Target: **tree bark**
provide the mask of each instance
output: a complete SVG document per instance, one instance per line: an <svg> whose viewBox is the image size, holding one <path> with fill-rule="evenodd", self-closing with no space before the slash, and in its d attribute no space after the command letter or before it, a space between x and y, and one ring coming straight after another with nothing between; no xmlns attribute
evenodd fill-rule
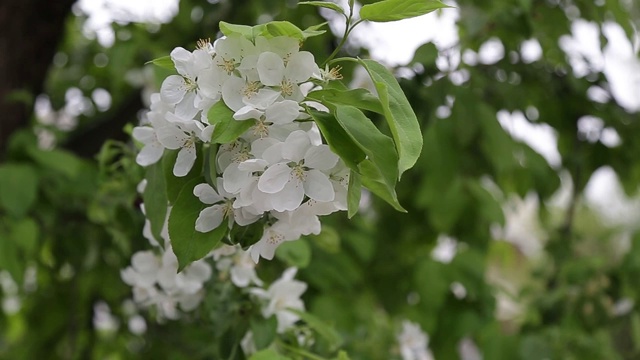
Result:
<svg viewBox="0 0 640 360"><path fill-rule="evenodd" d="M35 96L42 91L47 72L60 41L64 35L65 21L75 0L0 0L0 160L4 157L8 138L15 130L26 125L33 108L10 98L16 91L24 91Z"/></svg>

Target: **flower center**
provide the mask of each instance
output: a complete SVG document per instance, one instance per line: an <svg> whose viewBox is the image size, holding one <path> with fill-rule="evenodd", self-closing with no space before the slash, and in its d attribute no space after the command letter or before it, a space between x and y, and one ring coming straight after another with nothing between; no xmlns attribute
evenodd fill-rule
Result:
<svg viewBox="0 0 640 360"><path fill-rule="evenodd" d="M281 83L281 91L283 95L288 96L292 96L294 91L294 87L292 82L290 80L286 79L284 79Z"/></svg>
<svg viewBox="0 0 640 360"><path fill-rule="evenodd" d="M284 236L283 235L272 230L269 230L269 235L266 240L267 243L271 245L276 245L283 241L284 240Z"/></svg>
<svg viewBox="0 0 640 360"><path fill-rule="evenodd" d="M242 93L248 98L250 98L254 95L258 93L258 91L260 88L260 83L256 81L252 82L248 82L245 86Z"/></svg>

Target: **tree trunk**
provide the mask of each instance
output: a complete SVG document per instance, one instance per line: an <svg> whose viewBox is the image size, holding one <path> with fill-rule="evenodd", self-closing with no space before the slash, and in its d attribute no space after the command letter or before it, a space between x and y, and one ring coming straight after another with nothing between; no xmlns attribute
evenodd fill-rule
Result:
<svg viewBox="0 0 640 360"><path fill-rule="evenodd" d="M35 96L41 92L47 72L60 41L64 34L65 20L75 0L0 0L0 159L4 157L8 138L15 130L27 124L32 108L9 97L17 91L24 91Z"/></svg>

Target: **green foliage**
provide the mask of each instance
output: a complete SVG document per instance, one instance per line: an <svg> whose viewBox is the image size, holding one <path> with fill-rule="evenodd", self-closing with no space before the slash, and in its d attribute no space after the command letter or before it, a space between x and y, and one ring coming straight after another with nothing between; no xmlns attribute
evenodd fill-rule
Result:
<svg viewBox="0 0 640 360"><path fill-rule="evenodd" d="M427 14L436 10L451 7L437 0L383 0L375 3L364 5L360 11L360 16L363 20L367 20L377 22L385 22L396 21L414 17Z"/></svg>
<svg viewBox="0 0 640 360"><path fill-rule="evenodd" d="M207 116L214 126L213 145L200 149L193 170L181 179L172 175L177 151L167 151L162 162L143 170L136 165L133 145L108 142L97 158L81 158L74 141L104 130L107 123L119 132L124 122L135 123L141 86L157 90L162 79L176 70L167 54L175 45L193 49L195 39L213 37L218 28L227 36L295 36L320 60L339 43L321 24L316 7L328 8L349 17L331 2L300 2L300 7L275 1L201 2L181 0L179 13L170 23L159 26L113 24L117 41L108 49L83 36L81 18L69 17L66 35L44 87L55 109L64 107L66 90L75 86L88 98L96 87L106 89L112 96L111 109L79 116L79 130L70 133L54 132L60 144L52 150L39 149L31 128L12 135L11 144L0 165L0 267L16 281L22 308L14 314L0 313L0 359L86 359L169 358L246 359L238 343L250 328L259 351L248 359L400 359L396 337L402 319L417 322L428 335L435 359L458 359L461 340L473 340L484 359L637 359L640 355L640 313L634 308L622 313L624 301L639 302L640 246L637 223L607 223L586 201L585 188L596 170L607 165L616 172L627 194L635 197L640 179L637 114L624 109L609 92L612 85L604 74L594 67L587 76L575 75L558 39L570 33L576 15L599 26L615 20L630 38L639 15L636 9L616 0L601 2L459 1L459 42L450 49L440 50L432 43L421 45L396 81L396 71L362 59L377 93L317 81L324 89L308 93L307 99L332 104L329 114L308 110L326 141L351 169L347 213L323 218L322 233L282 245L273 261L261 261L257 271L267 284L277 278L286 266L300 266L298 277L309 285L303 297L306 312L299 312L299 337L277 333L274 318L264 319L254 296L232 286L225 272L214 268L202 307L180 319L157 323L154 311L142 310L149 329L140 336L127 330L127 313L123 301L132 297L131 287L122 282L119 271L129 265L133 252L150 247L142 235L143 219L137 206L144 201L154 237L158 240L168 204L174 206L169 230L181 267L208 254L221 241L247 248L261 237L264 227L232 228L227 235L224 225L205 235L192 230L202 205L192 193L193 185L205 182L215 186L217 145L231 142L254 122L233 120L231 111L221 101ZM514 138L496 118L497 111L522 112L530 125L549 127L558 138L560 161L552 166L528 145ZM495 229L513 220L504 202L529 194L541 204L532 211L535 224L520 235L526 246L533 237L540 240L537 258L525 254L525 245L493 240ZM446 6L436 1L363 1L359 18L370 21L392 21L425 14ZM621 143L613 148L584 138L577 123L585 114L601 118L605 128L617 131ZM98 332L91 323L97 301L108 303L121 325L112 333ZM467 60L491 37L501 40L506 57L490 65ZM431 253L444 233L457 240L457 253L449 263L433 260ZM541 44L543 57L530 63L522 60L522 42L534 38ZM572 181L567 207L548 201L561 187L560 174ZM593 86L604 90L609 100L600 103L587 96ZM344 83L354 80L353 63L344 62ZM367 50L351 44L348 54L367 59ZM467 55L454 69L442 70L446 59L457 65L457 51ZM141 196L134 189L143 176L149 183ZM259 19L276 19L271 25L243 26ZM36 269L35 288L26 285L32 269ZM383 201L360 191L363 186L378 195ZM298 340L306 336L314 340L313 345ZM158 66L140 70L145 61ZM39 94L19 94L26 99ZM10 295L0 289L2 300Z"/></svg>
<svg viewBox="0 0 640 360"><path fill-rule="evenodd" d="M179 264L179 271L181 271L192 262L200 259L207 255L222 239L227 233L228 229L225 223L210 232L202 233L195 229L196 220L199 214L207 205L202 203L193 193L194 187L203 181L197 178L186 183L183 187L174 204L169 218L168 229L172 247Z"/></svg>

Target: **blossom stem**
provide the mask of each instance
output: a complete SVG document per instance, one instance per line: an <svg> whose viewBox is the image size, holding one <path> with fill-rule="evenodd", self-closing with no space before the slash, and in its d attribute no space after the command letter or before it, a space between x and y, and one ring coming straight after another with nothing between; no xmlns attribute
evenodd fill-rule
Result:
<svg viewBox="0 0 640 360"><path fill-rule="evenodd" d="M351 7L349 15L346 20L345 31L341 40L337 47L323 63L321 67L323 67L337 55L342 48L346 42L348 36L354 28L358 25L363 22L362 18L351 24L351 22L353 15L353 10Z"/></svg>

